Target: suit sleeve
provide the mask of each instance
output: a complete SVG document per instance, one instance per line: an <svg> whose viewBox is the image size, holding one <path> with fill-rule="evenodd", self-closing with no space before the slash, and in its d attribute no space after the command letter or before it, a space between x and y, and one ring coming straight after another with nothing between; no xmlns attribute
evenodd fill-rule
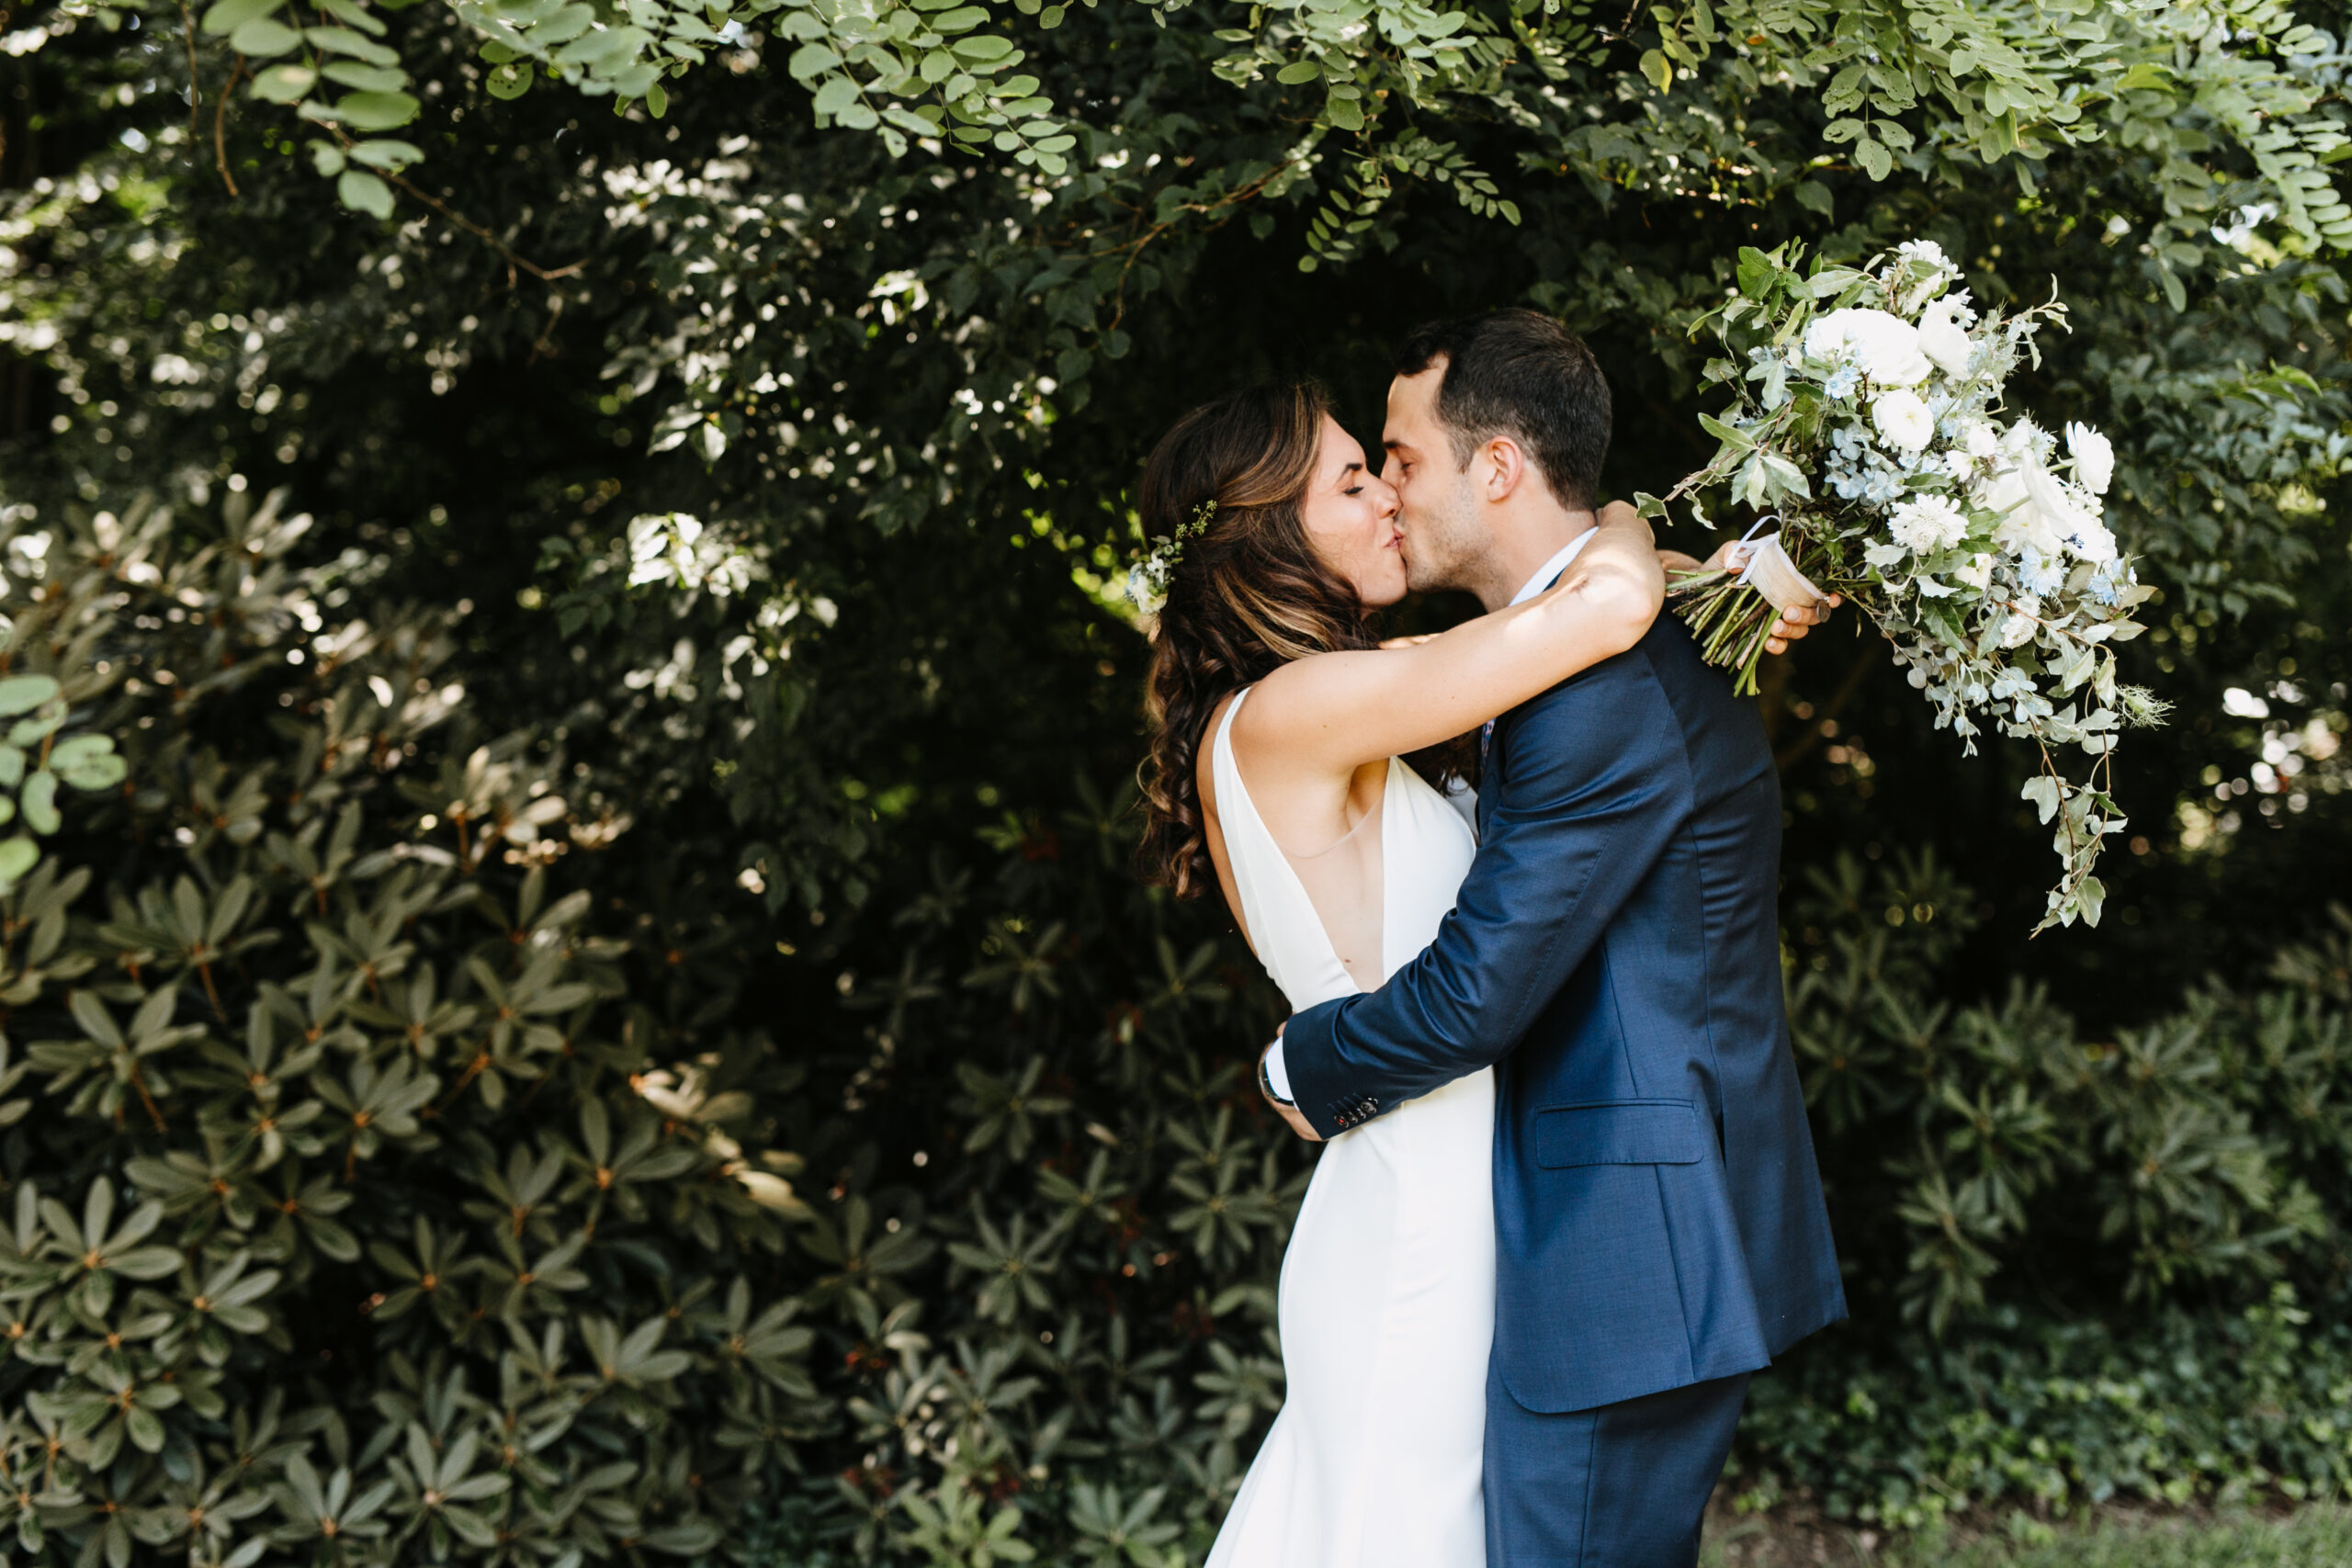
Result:
<svg viewBox="0 0 2352 1568"><path fill-rule="evenodd" d="M1503 776L1480 851L1433 942L1377 991L1306 1009L1291 1019L1282 1036L1293 1098L1310 1123L1326 1137L1501 1059L1580 965L1688 816L1692 784L1681 730L1643 649L1637 649L1581 673L1532 701L1514 715L1497 753Z"/></svg>

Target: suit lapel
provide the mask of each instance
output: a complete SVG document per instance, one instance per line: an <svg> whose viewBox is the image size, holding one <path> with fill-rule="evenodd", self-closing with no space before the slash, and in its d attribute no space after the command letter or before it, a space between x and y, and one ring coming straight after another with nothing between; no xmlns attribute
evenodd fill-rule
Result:
<svg viewBox="0 0 2352 1568"><path fill-rule="evenodd" d="M1506 721L1510 716L1506 714L1487 722L1482 736L1480 777L1478 783L1476 813L1478 835L1482 842L1488 837L1488 818L1499 795L1502 758L1507 732ZM1565 568L1545 581L1538 592L1548 591L1566 573Z"/></svg>

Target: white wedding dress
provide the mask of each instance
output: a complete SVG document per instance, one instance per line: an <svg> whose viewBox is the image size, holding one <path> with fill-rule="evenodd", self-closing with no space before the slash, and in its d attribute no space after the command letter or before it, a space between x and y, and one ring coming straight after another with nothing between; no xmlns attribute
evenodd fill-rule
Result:
<svg viewBox="0 0 2352 1568"><path fill-rule="evenodd" d="M1324 1145L1282 1267L1278 1309L1287 1400L1256 1457L1208 1559L1208 1568L1484 1568L1482 1451L1496 1271L1492 1201L1493 1078L1483 1070L1340 1134ZM1390 760L1380 809L1340 844L1310 857L1285 854L1259 818L1235 761L1228 732L1248 690L1229 704L1212 745L1213 777L1228 863L1255 952L1295 1010L1359 992L1341 950L1385 980L1431 942L1471 863L1476 839L1456 808L1400 761Z"/></svg>

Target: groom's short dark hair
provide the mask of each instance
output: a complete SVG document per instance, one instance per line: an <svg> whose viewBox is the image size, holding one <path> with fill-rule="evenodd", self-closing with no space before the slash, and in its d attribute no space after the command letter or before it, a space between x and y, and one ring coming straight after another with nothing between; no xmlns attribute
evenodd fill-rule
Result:
<svg viewBox="0 0 2352 1568"><path fill-rule="evenodd" d="M1555 320L1532 310L1513 308L1430 323L1416 329L1399 347L1392 368L1397 376L1417 376L1445 361L1435 412L1447 431L1458 468L1465 468L1482 444L1501 435L1520 443L1562 505L1577 510L1592 509L1611 434L1611 395L1597 361L1584 342Z"/></svg>

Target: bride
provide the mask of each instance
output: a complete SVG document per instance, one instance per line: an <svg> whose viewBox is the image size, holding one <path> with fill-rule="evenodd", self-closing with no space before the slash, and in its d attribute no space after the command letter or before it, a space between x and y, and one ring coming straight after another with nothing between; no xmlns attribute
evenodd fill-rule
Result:
<svg viewBox="0 0 2352 1568"><path fill-rule="evenodd" d="M1414 539L1402 524L1398 499L1311 387L1274 387L1236 394L1187 414L1151 454L1139 489L1142 521L1163 572L1149 694L1156 732L1146 771L1145 871L1187 897L1216 883L1254 952L1295 1010L1376 987L1432 941L1476 850L1467 811L1401 759L1420 752L1459 768L1486 722L1638 642L1660 610L1666 580L1648 526L1622 503L1606 508L1554 587L1440 636L1382 648L1369 617L1405 596ZM1321 1154L1282 1266L1278 1314L1288 1394L1211 1552L1208 1568L1475 1568L1486 1560L1481 1452L1497 1273L1491 1179L1495 1088L1489 1068L1338 1135Z"/></svg>

